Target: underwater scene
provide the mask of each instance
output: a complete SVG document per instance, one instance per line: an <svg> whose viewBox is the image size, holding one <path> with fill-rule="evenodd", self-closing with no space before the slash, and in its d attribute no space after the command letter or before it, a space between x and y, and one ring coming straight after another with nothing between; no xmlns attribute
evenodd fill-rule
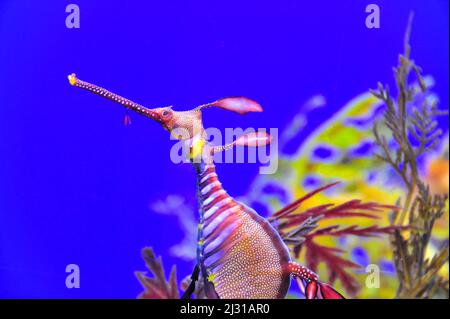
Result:
<svg viewBox="0 0 450 319"><path fill-rule="evenodd" d="M0 0L0 299L444 299L449 299L449 14L448 0L304 1L295 0L265 1L51 1L41 2Z"/></svg>

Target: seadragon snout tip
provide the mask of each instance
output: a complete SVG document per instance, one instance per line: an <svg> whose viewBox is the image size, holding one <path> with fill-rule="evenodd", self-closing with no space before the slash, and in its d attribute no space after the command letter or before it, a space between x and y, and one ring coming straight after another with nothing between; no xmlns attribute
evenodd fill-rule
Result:
<svg viewBox="0 0 450 319"><path fill-rule="evenodd" d="M76 77L75 73L71 73L73 74L68 75L68 79L70 84L73 85L75 85L77 77L76 79Z"/></svg>

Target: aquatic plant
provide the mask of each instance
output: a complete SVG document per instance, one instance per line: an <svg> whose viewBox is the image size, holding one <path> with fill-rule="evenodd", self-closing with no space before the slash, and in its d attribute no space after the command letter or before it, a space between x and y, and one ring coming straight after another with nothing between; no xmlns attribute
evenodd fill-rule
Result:
<svg viewBox="0 0 450 319"><path fill-rule="evenodd" d="M391 222L393 226L406 226L410 229L407 234L403 234L396 230L390 236L393 253L393 258L399 283L397 298L432 298L444 292L448 299L449 291L449 285L448 280L441 277L438 272L449 260L449 247L448 238L443 242L441 247L431 259L427 258L426 253L433 233L435 222L444 215L449 194L434 194L430 192L430 188L420 176L418 166L418 159L438 146L442 132L438 127L436 117L447 113L437 109L437 102L428 100L428 87L421 74L421 70L410 57L410 47L409 40L413 15L411 15L404 41L404 54L399 56L399 65L393 70L396 82L397 98L393 97L388 85L378 84L378 90L371 93L383 102L386 106L383 116L383 121L374 125L373 130L374 137L380 151L377 155L380 159L390 165L401 178L407 190L405 199L399 198L398 203L402 210L392 213ZM419 89L409 83L410 73L414 73L419 85ZM414 106L419 98L422 105L418 108ZM381 134L381 126L385 128ZM387 141L394 140L393 144Z"/></svg>
<svg viewBox="0 0 450 319"><path fill-rule="evenodd" d="M397 207L370 202L364 203L359 200L352 200L339 205L334 205L330 203L309 208L298 213L302 203L313 196L337 184L333 183L325 186L311 192L297 200L283 209L273 214L269 220L276 225L284 241L292 246L295 258L299 259L301 250L305 249L305 262L312 270L317 271L319 263L324 262L328 273L328 281L333 284L337 278L341 281L346 291L352 295L356 294L360 286L354 275L349 271L361 268L358 264L342 256L345 250L332 246L327 246L317 243L314 238L326 236L337 238L348 236L367 237L374 237L384 234L391 234L395 231L399 232L404 228L400 226L391 226L381 227L377 225L362 227L356 225L344 226L336 224L320 228L316 222L326 219L335 219L335 223L340 223L338 219L358 217L359 223L361 219L379 219L378 214L388 209L396 210Z"/></svg>
<svg viewBox="0 0 450 319"><path fill-rule="evenodd" d="M144 288L144 292L139 295L138 298L145 299L179 299L178 285L176 273L176 265L173 266L168 280L166 280L165 273L161 257L162 256L156 257L152 248L148 247L142 250L142 256L146 263L147 268L153 275L153 277L147 277L144 272L134 272Z"/></svg>
<svg viewBox="0 0 450 319"><path fill-rule="evenodd" d="M187 200L183 197L179 195L172 194L163 199L160 199L150 204L151 211L158 214L169 215L175 217L179 226L180 230L184 235L183 239L178 243L171 247L170 246L169 252L172 256L184 260L191 261L195 259L196 255L197 224L196 219L197 215L194 208L189 205Z"/></svg>

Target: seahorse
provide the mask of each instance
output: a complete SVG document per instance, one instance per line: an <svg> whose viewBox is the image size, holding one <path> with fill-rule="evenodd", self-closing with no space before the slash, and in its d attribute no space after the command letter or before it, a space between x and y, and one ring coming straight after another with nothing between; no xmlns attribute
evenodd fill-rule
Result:
<svg viewBox="0 0 450 319"><path fill-rule="evenodd" d="M242 114L250 112L261 112L262 108L257 102L245 97L230 97L217 100L213 102L201 105L189 111L176 111L171 107L147 108L96 85L79 80L73 73L68 77L71 85L90 91L120 104L157 122L182 142L184 147L189 150L188 157L194 166L197 178L197 193L199 209L197 253L197 264L193 273L191 285L182 297L189 297L194 289L200 272L207 298L235 298L264 299L285 298L293 276L302 288L304 288L306 298L340 299L344 297L332 287L320 281L317 275L306 267L293 261L287 246L273 225L250 207L236 200L224 190L219 180L213 161L213 155L236 145L253 146L264 146L271 142L270 135L264 132L256 132L244 134L231 144L220 146L212 146L208 140L202 121L202 109L209 107L216 107Z"/></svg>

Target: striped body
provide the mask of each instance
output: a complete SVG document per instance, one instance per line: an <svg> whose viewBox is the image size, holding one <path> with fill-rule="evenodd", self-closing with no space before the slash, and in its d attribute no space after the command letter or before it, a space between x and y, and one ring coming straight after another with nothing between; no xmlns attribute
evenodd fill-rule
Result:
<svg viewBox="0 0 450 319"><path fill-rule="evenodd" d="M290 276L286 269L290 259L288 250L278 233L267 221L250 208L236 201L224 191L217 177L213 164L200 163L195 165L197 173L198 195L200 210L197 256L202 275L205 280L205 286L208 297L231 298L283 298L286 294L290 284Z"/></svg>

